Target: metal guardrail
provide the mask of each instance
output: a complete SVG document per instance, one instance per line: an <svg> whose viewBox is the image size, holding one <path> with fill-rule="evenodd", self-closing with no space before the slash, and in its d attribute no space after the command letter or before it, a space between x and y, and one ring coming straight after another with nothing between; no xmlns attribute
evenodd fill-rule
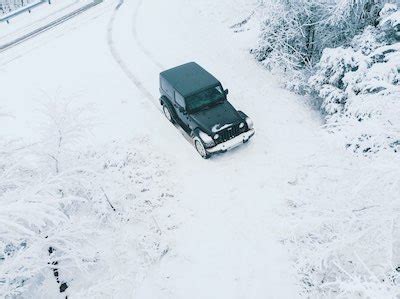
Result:
<svg viewBox="0 0 400 299"><path fill-rule="evenodd" d="M1 53L17 45L38 35L44 32L49 30L54 27L70 19L99 4L103 2L103 0L92 0L94 1L61 17L57 19L22 36L12 41L2 45L0 45L0 53Z"/></svg>
<svg viewBox="0 0 400 299"><path fill-rule="evenodd" d="M6 14L5 16L1 16L0 18L0 22L5 22L9 23L11 19L25 12L31 12L31 10L47 2L47 3L51 4L51 0L41 0L41 1L26 5L26 6L16 9L16 10Z"/></svg>

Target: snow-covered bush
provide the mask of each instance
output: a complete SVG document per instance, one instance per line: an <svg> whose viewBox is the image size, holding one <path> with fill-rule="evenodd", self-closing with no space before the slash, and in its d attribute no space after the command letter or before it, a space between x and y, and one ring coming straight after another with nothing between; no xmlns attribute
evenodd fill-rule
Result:
<svg viewBox="0 0 400 299"><path fill-rule="evenodd" d="M364 28L369 25L374 25L385 2L390 2L390 0L306 0L265 0L263 7L264 16L258 46L251 51L260 62L268 68L284 71L288 87L299 92L308 92L307 79L310 75L314 66L319 60L324 49L330 47L337 47L347 43Z"/></svg>
<svg viewBox="0 0 400 299"><path fill-rule="evenodd" d="M316 74L310 78L309 83L313 90L322 100L321 108L326 115L329 129L342 132L347 140L347 146L357 152L369 153L385 149L399 150L400 142L400 76L400 12L396 5L387 4L381 13L377 27L368 26L361 34L354 37L349 46L330 49L325 49L318 65Z"/></svg>
<svg viewBox="0 0 400 299"><path fill-rule="evenodd" d="M329 160L331 153L322 152L312 156L306 166L290 184L294 194L288 202L290 209L285 216L292 221L290 234L283 241L290 249L298 275L303 296L314 298L326 297L363 298L400 298L400 204L400 159L398 155L400 148L400 11L398 1L345 1L271 1L265 0L265 15L259 45L253 52L258 60L267 67L284 70L286 83L289 88L312 95L326 118L326 130L336 133L331 140L338 140L341 145L345 144L352 153L342 148L341 159Z"/></svg>
<svg viewBox="0 0 400 299"><path fill-rule="evenodd" d="M348 152L344 154L341 163L325 159L330 153L320 153L320 159L315 157L312 163L301 170L296 179L296 184L292 184L293 197L289 203L290 209L286 217L292 221L289 225L291 231L288 238L284 240L292 254L303 296L310 298L330 298L334 297L353 298L398 298L400 294L400 180L399 157L381 157L373 162L364 158L356 158ZM353 167L347 167L350 162Z"/></svg>
<svg viewBox="0 0 400 299"><path fill-rule="evenodd" d="M309 26L317 21L318 16L322 14L323 7L319 1L301 1L266 1L262 26L259 45L253 52L258 60L263 62L264 66L271 67L278 65L289 70L311 66L313 57L314 45L311 37L315 34L313 26Z"/></svg>
<svg viewBox="0 0 400 299"><path fill-rule="evenodd" d="M394 4L386 4L380 13L377 24L367 27L344 46L324 50L315 74L309 80L311 91L321 99L321 108L327 119L326 129L334 132L341 145L345 137L347 147L362 155L351 154L343 148L342 159L329 162L329 153L323 152L313 156L313 161L299 173L293 185L293 198L287 203L290 207L289 218L293 220L292 230L285 242L292 252L303 295L309 297L386 298L396 298L400 296L400 220L399 216L400 176L400 158L398 154L400 142L400 64L399 7Z"/></svg>
<svg viewBox="0 0 400 299"><path fill-rule="evenodd" d="M55 297L61 292L67 295L78 295L82 297L108 297L118 294L122 297L131 291L144 275L149 266L160 260L168 251L168 245L163 238L164 224L169 222L157 214L157 209L174 196L169 189L169 182L166 178L168 163L152 149L146 138L129 142L115 142L101 147L91 148L83 145L82 141L90 119L90 111L71 102L59 99L46 105L45 114L48 118L43 125L44 138L37 143L26 145L21 140L9 141L0 139L0 297ZM140 143L140 151L136 149Z"/></svg>

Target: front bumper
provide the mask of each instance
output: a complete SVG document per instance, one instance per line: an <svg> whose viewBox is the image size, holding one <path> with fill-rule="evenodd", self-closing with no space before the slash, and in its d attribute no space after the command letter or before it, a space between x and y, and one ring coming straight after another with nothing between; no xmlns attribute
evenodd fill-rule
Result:
<svg viewBox="0 0 400 299"><path fill-rule="evenodd" d="M215 153L224 152L228 150L232 149L248 141L255 133L254 129L251 129L227 141L210 148L206 148L206 151L211 154Z"/></svg>

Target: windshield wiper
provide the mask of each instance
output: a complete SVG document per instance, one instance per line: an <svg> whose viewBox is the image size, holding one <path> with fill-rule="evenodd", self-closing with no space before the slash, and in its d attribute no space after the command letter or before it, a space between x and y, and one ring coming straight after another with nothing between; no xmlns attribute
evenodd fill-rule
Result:
<svg viewBox="0 0 400 299"><path fill-rule="evenodd" d="M212 107L211 105L206 105L199 108L200 112L202 110L206 110Z"/></svg>
<svg viewBox="0 0 400 299"><path fill-rule="evenodd" d="M208 107L210 108L223 103L224 101L224 99L219 99L221 100L218 100L207 105L207 107Z"/></svg>

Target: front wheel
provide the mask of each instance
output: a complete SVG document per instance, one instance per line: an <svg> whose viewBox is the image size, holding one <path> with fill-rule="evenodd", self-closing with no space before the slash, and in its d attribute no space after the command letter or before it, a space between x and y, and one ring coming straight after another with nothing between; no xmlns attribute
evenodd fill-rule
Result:
<svg viewBox="0 0 400 299"><path fill-rule="evenodd" d="M202 158L207 159L210 157L209 152L208 154L204 146L204 145L201 141L197 140L195 140L195 147L197 151L200 155Z"/></svg>

